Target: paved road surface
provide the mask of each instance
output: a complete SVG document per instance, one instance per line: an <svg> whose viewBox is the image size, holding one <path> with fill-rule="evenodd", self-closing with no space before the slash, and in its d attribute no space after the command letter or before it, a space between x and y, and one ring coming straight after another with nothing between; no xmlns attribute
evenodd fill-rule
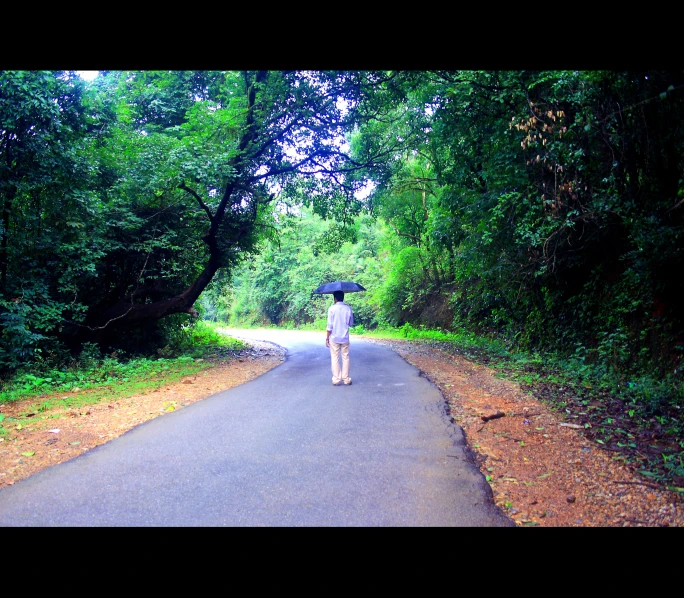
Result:
<svg viewBox="0 0 684 598"><path fill-rule="evenodd" d="M324 332L240 331L242 337L273 341L287 348L286 362L256 379L145 423L127 433L68 462L52 467L0 491L0 526L324 526L328 527L515 526L493 506L490 487L466 456L462 431L445 416L445 402L436 387L419 375L419 371L389 349L351 337L351 386L332 386Z"/></svg>

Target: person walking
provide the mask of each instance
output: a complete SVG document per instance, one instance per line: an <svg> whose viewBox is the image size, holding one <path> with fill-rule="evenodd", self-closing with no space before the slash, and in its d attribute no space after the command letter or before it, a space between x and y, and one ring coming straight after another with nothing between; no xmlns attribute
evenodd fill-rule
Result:
<svg viewBox="0 0 684 598"><path fill-rule="evenodd" d="M354 321L352 308L344 300L344 293L340 291L333 291L334 303L328 308L327 325L326 346L330 348L332 376L332 384L338 387L341 383L351 386L349 350L349 328L354 325Z"/></svg>

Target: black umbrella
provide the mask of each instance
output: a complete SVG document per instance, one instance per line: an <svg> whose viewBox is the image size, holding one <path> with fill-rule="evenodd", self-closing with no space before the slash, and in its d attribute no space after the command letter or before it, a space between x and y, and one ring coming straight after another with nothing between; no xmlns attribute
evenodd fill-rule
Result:
<svg viewBox="0 0 684 598"><path fill-rule="evenodd" d="M362 291L366 291L366 289L358 283L346 281L337 281L323 284L313 291L313 294L331 294L336 291L341 291L345 293L357 292Z"/></svg>

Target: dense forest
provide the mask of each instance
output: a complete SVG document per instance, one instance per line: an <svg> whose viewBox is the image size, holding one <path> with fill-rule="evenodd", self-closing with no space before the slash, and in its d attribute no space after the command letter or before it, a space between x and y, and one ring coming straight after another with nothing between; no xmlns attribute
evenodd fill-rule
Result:
<svg viewBox="0 0 684 598"><path fill-rule="evenodd" d="M406 326L469 331L500 339L516 350L555 352L628 376L652 375L680 388L684 338L684 143L684 72L549 71L105 71L88 83L70 71L1 71L0 86L0 379L23 369L65 363L84 348L145 354L167 344L174 333L205 317L243 324L307 325L322 320L328 303L310 291L333 279L356 280L369 290L353 297L357 323L366 328Z"/></svg>

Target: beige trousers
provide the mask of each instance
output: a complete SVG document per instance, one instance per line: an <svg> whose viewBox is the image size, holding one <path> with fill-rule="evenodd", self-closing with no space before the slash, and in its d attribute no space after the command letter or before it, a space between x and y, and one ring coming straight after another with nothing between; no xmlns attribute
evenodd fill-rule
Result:
<svg viewBox="0 0 684 598"><path fill-rule="evenodd" d="M349 342L345 343L337 343L331 340L330 341L331 366L332 372L332 383L338 385L341 381L345 384L351 384L351 379L349 375L350 370L349 351ZM340 356L341 358L341 369L340 366Z"/></svg>

